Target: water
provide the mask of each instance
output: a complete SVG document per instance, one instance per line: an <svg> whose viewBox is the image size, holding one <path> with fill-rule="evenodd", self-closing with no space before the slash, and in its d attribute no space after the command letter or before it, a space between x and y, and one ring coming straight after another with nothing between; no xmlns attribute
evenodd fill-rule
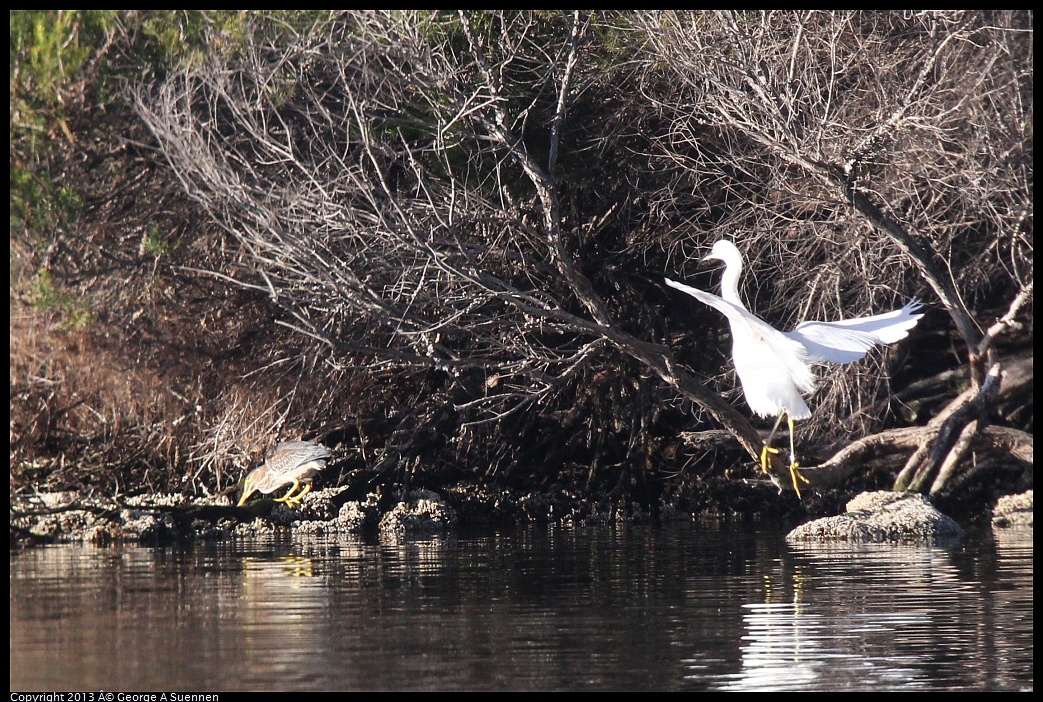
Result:
<svg viewBox="0 0 1043 702"><path fill-rule="evenodd" d="M873 546L795 547L784 545L776 527L671 525L662 527L537 528L383 541L373 538L241 540L176 548L57 546L11 552L11 690L51 691L420 690L1013 690L1033 687L1032 535L972 535L953 548Z"/></svg>

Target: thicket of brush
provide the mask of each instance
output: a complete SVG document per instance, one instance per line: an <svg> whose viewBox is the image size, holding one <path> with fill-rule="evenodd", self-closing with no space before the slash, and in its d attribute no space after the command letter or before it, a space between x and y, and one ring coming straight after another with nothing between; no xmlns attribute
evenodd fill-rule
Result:
<svg viewBox="0 0 1043 702"><path fill-rule="evenodd" d="M726 327L719 315L664 288L663 274L715 291L717 282L695 264L720 237L732 238L748 259L745 293L752 309L775 326L879 312L921 297L928 312L909 340L856 366L826 369L798 447L820 461L851 442L898 423L918 431L888 442L901 456L839 456L835 478L939 492L965 489L951 479L973 463L997 491L1019 481L1021 459L1031 455L1032 207L1032 13L1020 12L465 12L46 12L12 13L11 158L11 489L95 488L108 493L152 490L212 493L231 484L277 440L318 439L336 449L334 480L443 485L460 481L538 491L562 488L649 506L666 493L711 505L710 488L742 474L759 441L731 372ZM989 381L991 367L1012 371L1001 387ZM964 422L943 426L968 401Z"/></svg>

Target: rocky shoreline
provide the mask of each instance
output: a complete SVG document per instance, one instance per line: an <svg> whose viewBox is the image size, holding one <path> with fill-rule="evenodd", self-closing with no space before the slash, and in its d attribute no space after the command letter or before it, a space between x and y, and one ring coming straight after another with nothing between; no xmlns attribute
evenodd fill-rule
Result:
<svg viewBox="0 0 1043 702"><path fill-rule="evenodd" d="M420 489L393 496L371 493L360 499L350 499L348 488L327 488L309 494L301 505L293 509L265 498L238 509L227 495L192 499L177 495L136 496L120 501L67 493L48 493L11 497L11 547L51 543L81 543L106 544L118 542L157 544L196 539L209 540L267 535L283 532L304 535L362 534L373 531L390 538L449 530L460 525L539 522L569 525L688 520L700 518L673 505L660 505L657 516L633 506L629 511L560 494L523 494L456 488L441 493ZM809 521L788 533L789 542L862 542L947 543L957 541L964 532L957 522L940 512L923 495L877 491L862 493L849 502L845 513ZM1032 489L1024 493L1001 498L991 513L993 529L1032 528Z"/></svg>

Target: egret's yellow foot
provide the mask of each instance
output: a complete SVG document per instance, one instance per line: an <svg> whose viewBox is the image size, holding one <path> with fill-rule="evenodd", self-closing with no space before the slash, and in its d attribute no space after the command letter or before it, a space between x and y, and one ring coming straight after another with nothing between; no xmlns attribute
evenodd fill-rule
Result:
<svg viewBox="0 0 1043 702"><path fill-rule="evenodd" d="M794 489L799 499L803 498L802 497L799 483L811 484L809 480L798 471L799 463L795 460L795 456L791 453L791 461L790 466L791 478ZM766 444L761 451L761 463L762 471L766 474L771 474L768 468L769 454L779 454L780 450Z"/></svg>
<svg viewBox="0 0 1043 702"><path fill-rule="evenodd" d="M794 489L799 499L801 499L801 492L799 486L798 480L810 485L810 481L798 471L799 463L793 459L790 466L791 477Z"/></svg>
<svg viewBox="0 0 1043 702"><path fill-rule="evenodd" d="M762 472L766 474L770 473L768 466L769 461L768 458L768 454L778 454L779 450L767 444L762 448L761 457L761 462Z"/></svg>

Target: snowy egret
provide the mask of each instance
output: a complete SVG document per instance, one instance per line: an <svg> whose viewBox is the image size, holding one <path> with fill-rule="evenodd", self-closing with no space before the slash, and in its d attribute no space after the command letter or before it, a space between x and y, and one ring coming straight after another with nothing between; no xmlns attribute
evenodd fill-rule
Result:
<svg viewBox="0 0 1043 702"><path fill-rule="evenodd" d="M264 464L250 472L245 479L242 494L237 506L242 506L254 492L270 494L283 487L289 485L290 489L284 496L274 501L283 502L289 507L300 504L303 498L312 488L312 482L319 472L326 467L326 460L330 455L329 449L324 445L307 441L284 442L275 447ZM306 486L301 492L294 496L302 483Z"/></svg>
<svg viewBox="0 0 1043 702"><path fill-rule="evenodd" d="M790 433L790 472L795 491L800 498L799 481L809 482L798 470L794 442L794 421L809 418L811 413L802 396L815 390L815 378L810 364L823 362L848 363L862 359L873 346L895 343L905 337L923 315L916 313L922 305L915 299L900 309L873 316L829 322L805 321L789 332L781 332L751 313L741 301L738 287L743 265L741 253L729 240L718 240L702 261L717 260L724 262L721 297L666 278L667 285L688 294L725 315L731 327L733 362L749 407L756 414L763 417L776 417L776 422L760 454L762 472L768 473L768 454L779 452L770 444L784 416L788 419Z"/></svg>

